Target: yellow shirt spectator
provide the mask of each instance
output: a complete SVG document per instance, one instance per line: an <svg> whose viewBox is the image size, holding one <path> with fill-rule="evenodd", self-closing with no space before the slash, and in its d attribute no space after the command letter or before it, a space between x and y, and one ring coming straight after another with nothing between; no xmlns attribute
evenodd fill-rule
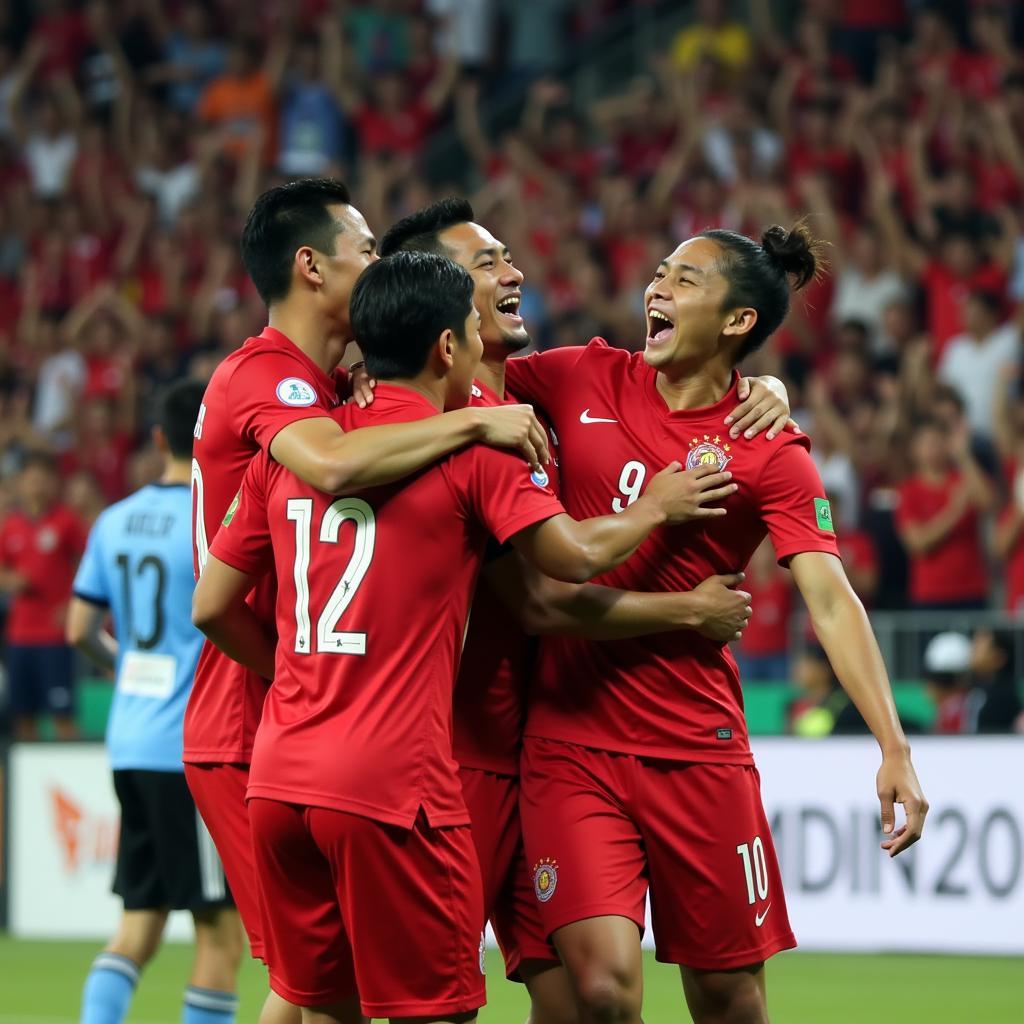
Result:
<svg viewBox="0 0 1024 1024"><path fill-rule="evenodd" d="M703 23L696 24L680 31L673 41L671 53L673 64L681 71L691 70L704 55L711 56L730 71L742 69L750 60L752 49L751 37L746 27L739 23L729 22L718 25Z"/></svg>

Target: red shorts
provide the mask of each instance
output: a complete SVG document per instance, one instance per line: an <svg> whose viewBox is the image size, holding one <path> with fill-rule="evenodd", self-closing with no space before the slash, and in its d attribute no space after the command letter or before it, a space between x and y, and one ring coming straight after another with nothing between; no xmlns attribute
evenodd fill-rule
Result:
<svg viewBox="0 0 1024 1024"><path fill-rule="evenodd" d="M358 992L363 1014L372 1018L433 1016L473 1011L485 1003L481 879L469 827L429 828L421 818L411 830L343 812L256 798L249 803L255 858L263 893L264 923L272 989L286 1000L300 1006L321 1006L343 1001Z"/></svg>
<svg viewBox="0 0 1024 1024"><path fill-rule="evenodd" d="M459 771L483 879L485 915L490 919L505 961L507 977L520 981L518 970L522 960L558 961L558 955L548 941L533 892L532 879L525 860L519 814L519 783L517 778L462 766Z"/></svg>
<svg viewBox="0 0 1024 1024"><path fill-rule="evenodd" d="M674 762L599 751L567 743L526 738L522 765L521 806L527 856L533 870L534 888L547 934L575 921L606 915L625 916L644 929L645 899L649 885L657 960L704 970L726 970L756 963L796 944L788 919L778 862L761 800L759 775L753 766Z"/></svg>
<svg viewBox="0 0 1024 1024"><path fill-rule="evenodd" d="M245 799L250 766L243 764L185 764L185 777L197 807L219 853L227 881L249 938L252 956L267 961L263 937L260 892L253 855L248 813Z"/></svg>

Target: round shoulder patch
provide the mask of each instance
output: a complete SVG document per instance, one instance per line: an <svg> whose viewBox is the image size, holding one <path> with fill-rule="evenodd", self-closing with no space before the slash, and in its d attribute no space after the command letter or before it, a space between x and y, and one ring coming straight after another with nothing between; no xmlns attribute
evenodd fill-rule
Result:
<svg viewBox="0 0 1024 1024"><path fill-rule="evenodd" d="M301 378L289 377L280 381L276 388L276 395L282 403L290 406L301 407L310 406L316 403L317 395L313 386Z"/></svg>

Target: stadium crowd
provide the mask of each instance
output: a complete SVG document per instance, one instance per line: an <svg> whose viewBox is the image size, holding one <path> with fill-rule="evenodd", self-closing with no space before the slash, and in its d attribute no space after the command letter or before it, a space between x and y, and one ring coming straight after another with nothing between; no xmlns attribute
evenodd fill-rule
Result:
<svg viewBox="0 0 1024 1024"><path fill-rule="evenodd" d="M441 194L465 193L527 274L523 313L539 348L578 344L597 334L626 347L642 346L642 291L658 262L681 239L711 226L749 233L808 214L813 231L831 241L831 272L800 293L786 326L744 370L781 376L833 500L834 520L849 574L869 609L1020 609L1024 603L1024 412L1020 334L1024 316L1024 19L1017 3L794 2L699 0L690 18L628 83L581 104L569 87L567 56L603 39L641 6L655 19L674 5L656 3L482 0L309 0L251 5L225 0L40 0L0 6L0 507L0 583L10 595L25 587L12 562L20 544L18 502L60 499L70 511L55 543L34 561L51 591L12 644L63 642L59 611L71 576L54 571L104 506L157 475L160 463L146 441L153 396L182 373L206 380L219 360L265 324L265 310L240 265L237 242L244 215L263 188L299 175L340 176L376 232ZM794 597L786 576L763 550L750 569L755 617L743 641L746 655L767 663L785 652Z"/></svg>

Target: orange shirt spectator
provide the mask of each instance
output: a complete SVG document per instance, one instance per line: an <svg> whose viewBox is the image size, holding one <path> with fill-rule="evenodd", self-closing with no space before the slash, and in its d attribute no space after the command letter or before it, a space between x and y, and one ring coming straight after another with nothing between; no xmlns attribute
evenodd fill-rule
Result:
<svg viewBox="0 0 1024 1024"><path fill-rule="evenodd" d="M260 134L265 162L269 162L276 151L275 131L277 118L273 86L270 75L259 63L259 46L253 41L236 42L229 51L227 70L208 84L201 96L198 108L200 119L224 132L224 149L237 159L243 157L248 150L254 133Z"/></svg>

